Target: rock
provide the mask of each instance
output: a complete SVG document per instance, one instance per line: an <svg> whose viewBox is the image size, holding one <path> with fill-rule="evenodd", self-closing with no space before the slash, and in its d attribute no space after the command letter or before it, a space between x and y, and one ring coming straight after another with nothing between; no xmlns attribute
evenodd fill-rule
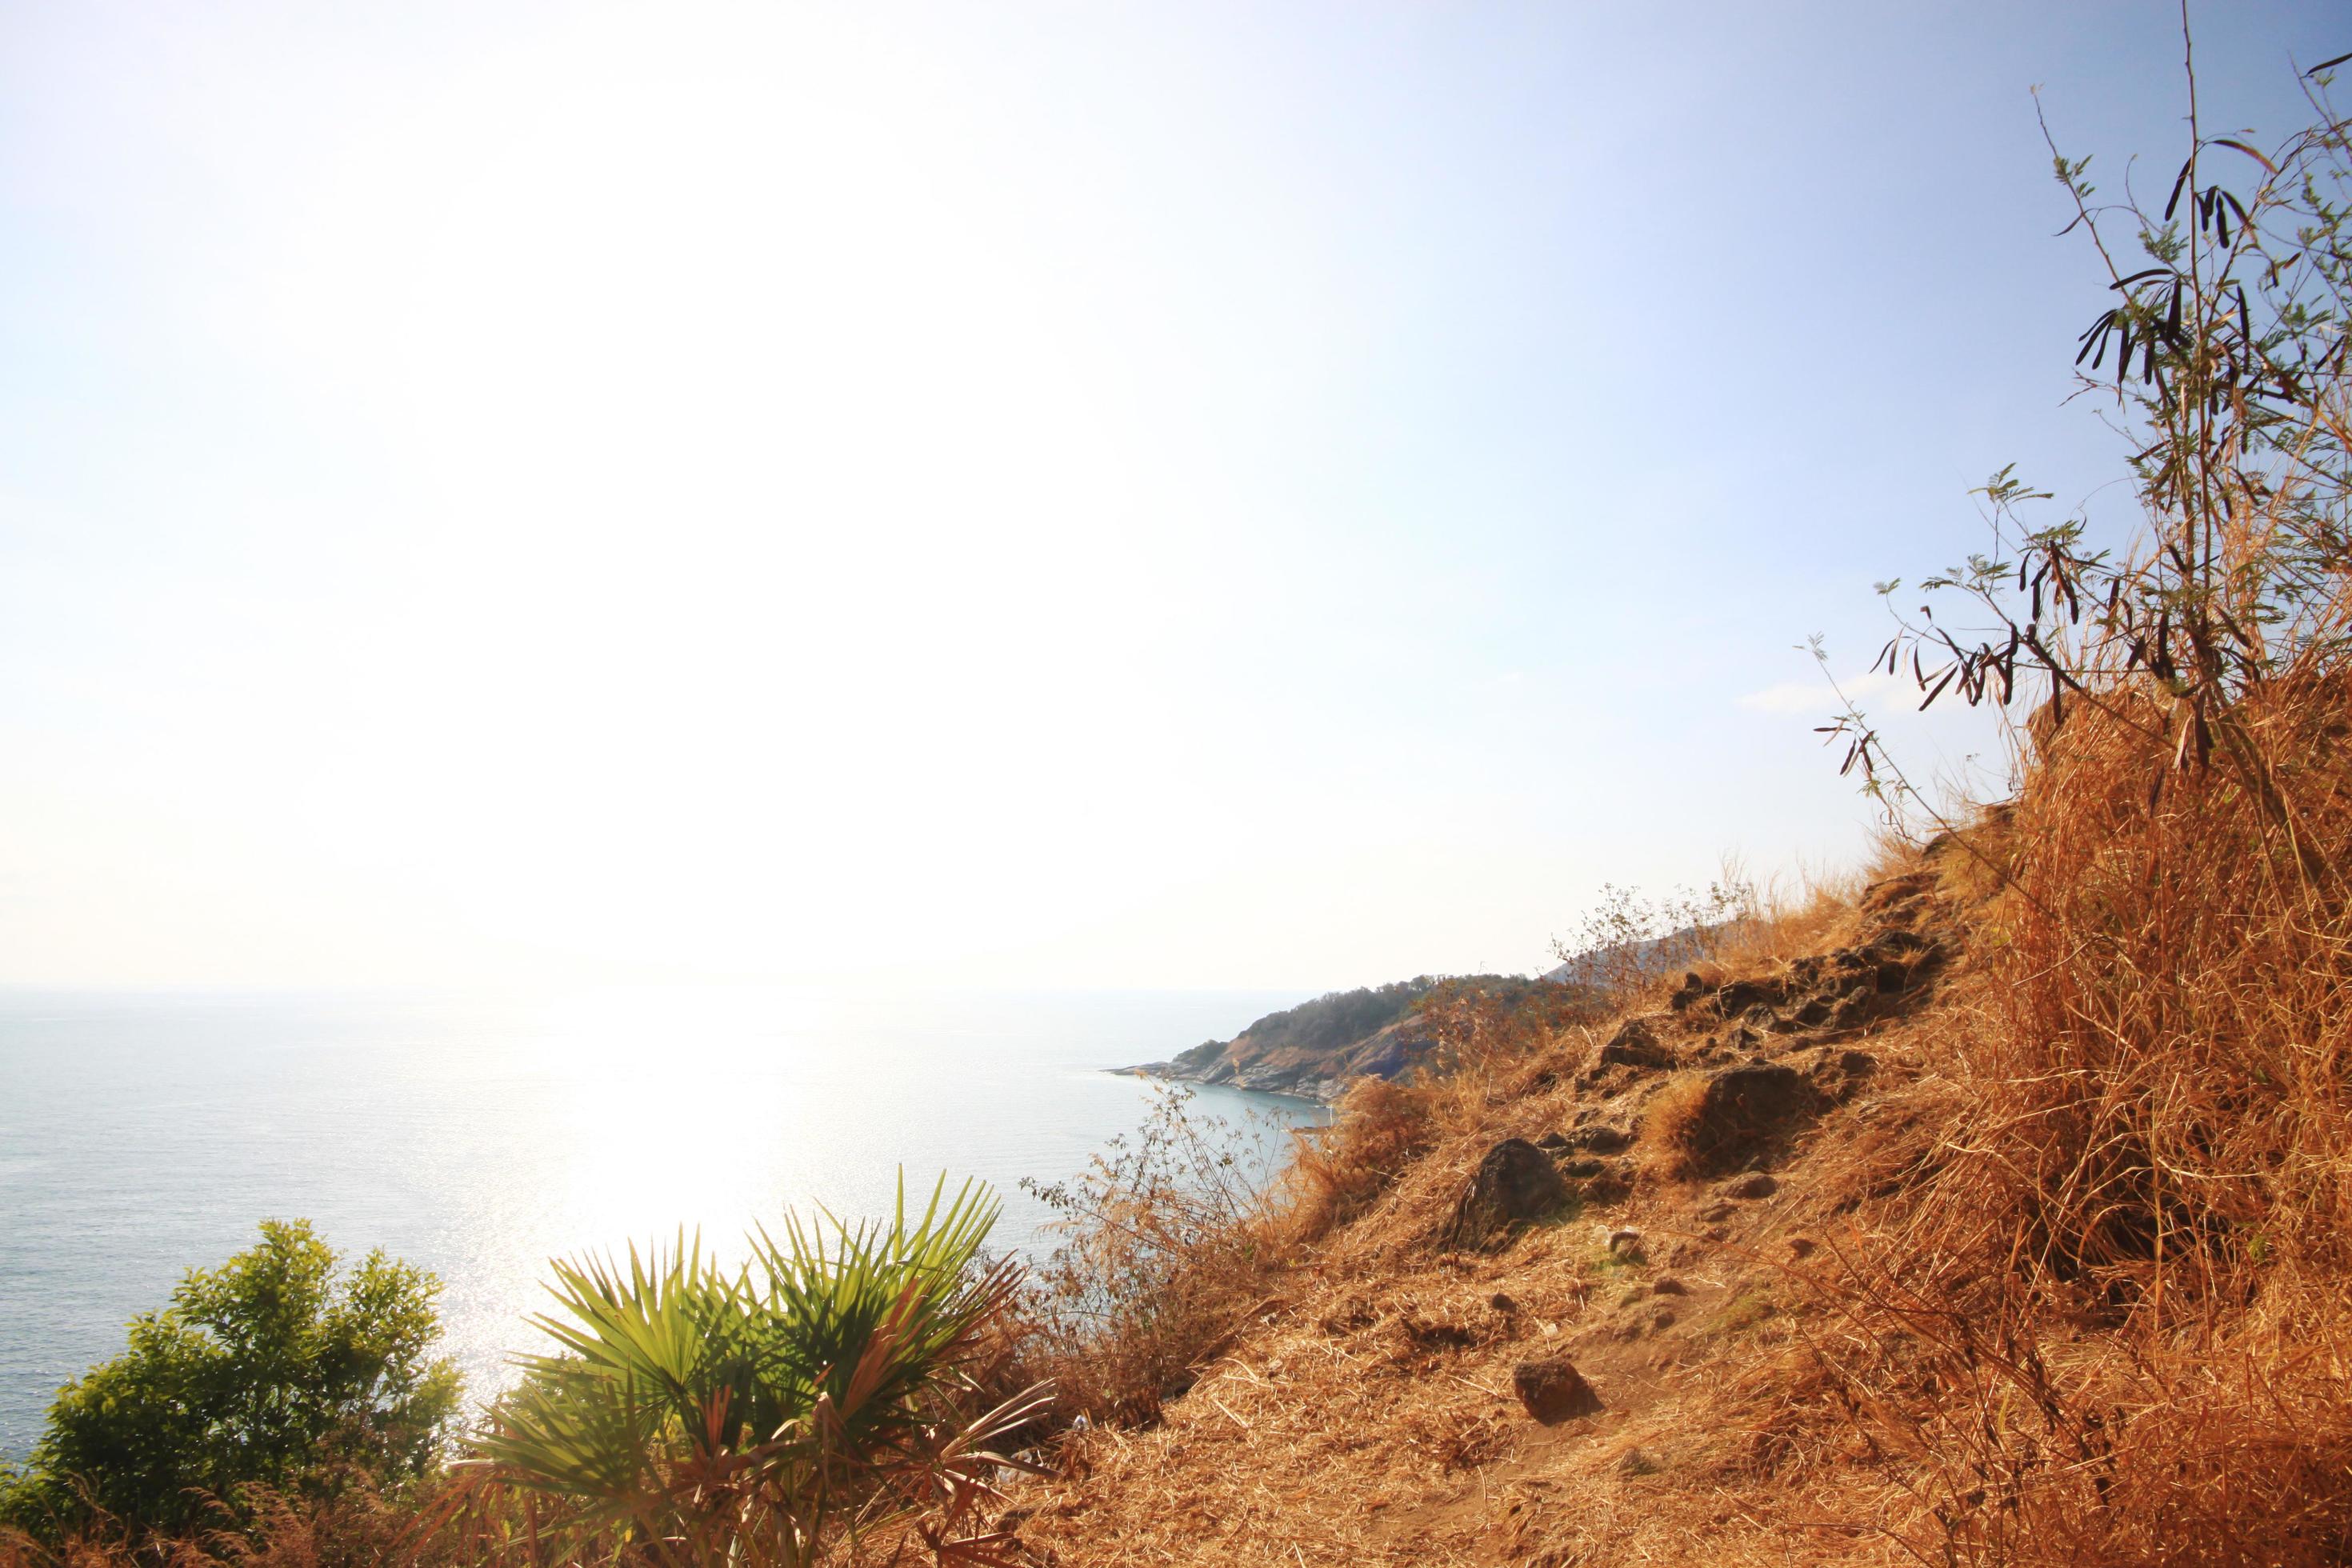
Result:
<svg viewBox="0 0 2352 1568"><path fill-rule="evenodd" d="M1562 1163L1560 1168L1564 1176L1572 1179L1583 1179L1600 1175L1608 1168L1603 1161L1587 1156L1572 1159Z"/></svg>
<svg viewBox="0 0 2352 1568"><path fill-rule="evenodd" d="M1684 1011L1703 997L1706 988L1703 978L1695 972L1687 972L1677 988L1668 998L1668 1006L1677 1012Z"/></svg>
<svg viewBox="0 0 2352 1568"><path fill-rule="evenodd" d="M1665 1020L1665 1015L1630 1018L1596 1051L1590 1064L1578 1079L1579 1085L1589 1088L1613 1068L1628 1069L1635 1073L1655 1071L1676 1065L1675 1052L1660 1038L1658 1026Z"/></svg>
<svg viewBox="0 0 2352 1568"><path fill-rule="evenodd" d="M1833 1032L1853 1029L1867 1021L1873 1010L1873 996L1866 993L1855 992L1841 997L1832 1006L1826 1021L1826 1027Z"/></svg>
<svg viewBox="0 0 2352 1568"><path fill-rule="evenodd" d="M1737 1211L1733 1205L1727 1202L1717 1202L1701 1211L1699 1217L1706 1222L1717 1223L1731 1217Z"/></svg>
<svg viewBox="0 0 2352 1568"><path fill-rule="evenodd" d="M1536 1421L1548 1426L1597 1413L1604 1407L1594 1390L1569 1358L1563 1356L1520 1363L1513 1371L1513 1388L1524 1407Z"/></svg>
<svg viewBox="0 0 2352 1568"><path fill-rule="evenodd" d="M1827 1100L1842 1102L1853 1095L1862 1080L1872 1075L1877 1068L1877 1059L1868 1052L1852 1049L1842 1051L1824 1050L1810 1069L1810 1077L1821 1095Z"/></svg>
<svg viewBox="0 0 2352 1568"><path fill-rule="evenodd" d="M1767 981L1750 979L1737 981L1721 987L1716 992L1716 1000L1721 1016L1728 1019L1741 1016L1759 1007L1768 1013L1784 999L1782 988Z"/></svg>
<svg viewBox="0 0 2352 1568"><path fill-rule="evenodd" d="M1867 915L1885 916L1926 897L1934 889L1937 874L1931 869L1891 877L1871 884L1864 889L1858 901L1858 910Z"/></svg>
<svg viewBox="0 0 2352 1568"><path fill-rule="evenodd" d="M1490 1305L1494 1310L1507 1314L1517 1312L1518 1306L1517 1302L1507 1293L1497 1291L1490 1299Z"/></svg>
<svg viewBox="0 0 2352 1568"><path fill-rule="evenodd" d="M1766 1152L1798 1121L1819 1109L1820 1094L1802 1074L1782 1063L1752 1062L1720 1069L1707 1077L1698 1102L1675 1136L1693 1173L1704 1175L1738 1169Z"/></svg>
<svg viewBox="0 0 2352 1568"><path fill-rule="evenodd" d="M1629 1130L1605 1125L1594 1125L1579 1129L1569 1140L1573 1146L1598 1154L1610 1154L1621 1152L1631 1144L1633 1135Z"/></svg>
<svg viewBox="0 0 2352 1568"><path fill-rule="evenodd" d="M1479 1247L1514 1225L1546 1219L1559 1211L1568 1201L1567 1186L1551 1157L1523 1139L1509 1138L1495 1145L1486 1153L1455 1208L1447 1237L1454 1246Z"/></svg>
<svg viewBox="0 0 2352 1568"><path fill-rule="evenodd" d="M1800 1237L1790 1238L1788 1244L1790 1251L1794 1258L1801 1260L1810 1256L1816 1249L1816 1244L1809 1238Z"/></svg>
<svg viewBox="0 0 2352 1568"><path fill-rule="evenodd" d="M1661 1276L1651 1283L1651 1289L1654 1294L1668 1296L1684 1296L1688 1294L1688 1288L1682 1280L1673 1276Z"/></svg>
<svg viewBox="0 0 2352 1568"><path fill-rule="evenodd" d="M1717 1189L1724 1196L1736 1199L1751 1200L1769 1196L1779 1189L1777 1180L1768 1173L1756 1172L1731 1179Z"/></svg>
<svg viewBox="0 0 2352 1568"><path fill-rule="evenodd" d="M1555 1130L1545 1133L1535 1141L1537 1146L1550 1152L1568 1150L1575 1146L1567 1137Z"/></svg>

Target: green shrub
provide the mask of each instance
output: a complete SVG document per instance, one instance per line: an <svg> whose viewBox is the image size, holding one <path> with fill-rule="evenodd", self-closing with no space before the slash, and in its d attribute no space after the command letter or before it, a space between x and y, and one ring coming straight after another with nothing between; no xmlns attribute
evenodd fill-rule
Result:
<svg viewBox="0 0 2352 1568"><path fill-rule="evenodd" d="M283 1493L316 1490L355 1473L383 1488L416 1478L436 1461L460 1389L453 1363L428 1355L438 1331L434 1276L376 1251L338 1280L336 1257L304 1221L262 1223L260 1244L214 1270L190 1270L163 1310L142 1315L130 1324L128 1349L61 1390L26 1472L0 1486L0 1520L43 1536L102 1515L138 1531L178 1531L256 1487Z"/></svg>

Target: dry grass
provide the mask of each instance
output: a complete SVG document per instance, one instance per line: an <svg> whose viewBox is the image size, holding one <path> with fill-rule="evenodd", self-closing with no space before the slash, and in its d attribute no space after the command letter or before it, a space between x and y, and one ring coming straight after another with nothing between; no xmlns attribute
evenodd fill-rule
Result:
<svg viewBox="0 0 2352 1568"><path fill-rule="evenodd" d="M2334 673L2305 674L2253 693L2235 712L2269 789L2252 788L2226 769L2168 778L2126 688L2068 722L1998 832L2012 881L1986 909L1979 936L1989 985L1951 1052L1953 1119L1935 1173L1879 1207L1874 1252L1850 1281L1861 1348L1843 1376L1873 1427L1919 1456L1908 1539L1964 1563L2341 1563L2352 1550L2352 1127L2346 1074L2352 1062L2352 934L2338 867L2352 846L2352 690ZM1901 1398L1884 1369L1885 1343L1913 1348L1938 1387L1935 1399Z"/></svg>
<svg viewBox="0 0 2352 1568"><path fill-rule="evenodd" d="M441 1485L428 1481L414 1492L387 1497L360 1476L323 1496L299 1497L257 1489L247 1493L236 1518L223 1510L221 1525L178 1539L158 1539L102 1517L58 1544L45 1545L16 1531L0 1531L0 1568L369 1568L396 1563L425 1568L452 1568L501 1558L488 1539L505 1522L464 1516L444 1507Z"/></svg>
<svg viewBox="0 0 2352 1568"><path fill-rule="evenodd" d="M1693 1072L1674 1077L1644 1109L1640 1144L1647 1169L1671 1181L1694 1177L1702 1151L1699 1131L1700 1116L1707 1085L1705 1075Z"/></svg>
<svg viewBox="0 0 2352 1568"><path fill-rule="evenodd" d="M1303 1131L1285 1183L1288 1239L1294 1246L1310 1244L1363 1214L1415 1158L1426 1152L1437 1131L1433 1097L1425 1088L1366 1077L1348 1089L1329 1127Z"/></svg>

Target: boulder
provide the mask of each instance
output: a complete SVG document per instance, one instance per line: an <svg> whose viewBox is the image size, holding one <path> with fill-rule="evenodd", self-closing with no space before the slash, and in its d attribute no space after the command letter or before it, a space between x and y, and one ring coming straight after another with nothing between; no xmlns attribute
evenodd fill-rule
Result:
<svg viewBox="0 0 2352 1568"><path fill-rule="evenodd" d="M1738 1170L1770 1151L1797 1122L1820 1108L1820 1095L1812 1084L1794 1068L1782 1063L1749 1062L1723 1068L1708 1076L1699 1100L1675 1135L1693 1173L1704 1175Z"/></svg>
<svg viewBox="0 0 2352 1568"><path fill-rule="evenodd" d="M1565 1205L1569 1195L1566 1184L1550 1155L1525 1140L1512 1137L1494 1145L1482 1159L1475 1175L1458 1201L1448 1231L1448 1239L1456 1247L1479 1247L1515 1225L1547 1219Z"/></svg>
<svg viewBox="0 0 2352 1568"><path fill-rule="evenodd" d="M1513 1371L1513 1390L1534 1420L1548 1426L1598 1413L1603 1406L1596 1393L1569 1358L1563 1356L1519 1363Z"/></svg>

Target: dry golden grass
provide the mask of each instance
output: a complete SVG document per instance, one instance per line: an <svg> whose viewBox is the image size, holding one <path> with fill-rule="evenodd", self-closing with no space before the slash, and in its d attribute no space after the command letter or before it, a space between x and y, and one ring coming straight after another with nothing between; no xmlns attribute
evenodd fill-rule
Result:
<svg viewBox="0 0 2352 1568"><path fill-rule="evenodd" d="M2144 699L2128 687L2068 721L1998 832L2013 881L1986 907L1978 934L1987 984L1948 1052L1952 1115L1931 1171L1876 1211L1874 1255L1850 1282L1861 1346L1843 1384L1920 1456L1911 1540L1966 1562L2334 1563L2352 1549L2352 1130L2346 1073L2352 1065L2352 931L2339 868L2352 843L2352 690L2333 675L2291 679L2254 693L2236 710L2266 789L2226 769L2172 775L2138 725ZM1891 1397L1879 1348L1899 1334L1941 1385L1933 1401Z"/></svg>
<svg viewBox="0 0 2352 1568"><path fill-rule="evenodd" d="M1655 1174L1673 1181L1693 1176L1699 1118L1707 1081L1703 1074L1693 1072L1675 1076L1643 1108L1640 1146L1643 1153L1645 1168Z"/></svg>
<svg viewBox="0 0 2352 1568"><path fill-rule="evenodd" d="M183 1539L156 1539L102 1518L60 1543L46 1546L22 1534L0 1530L0 1568L370 1568L388 1563L442 1568L507 1559L488 1545L489 1533L507 1533L443 1509L441 1487L429 1482L413 1493L387 1497L357 1476L328 1497L297 1497L257 1490L247 1495L242 1516L233 1519L224 1510L219 1525Z"/></svg>

